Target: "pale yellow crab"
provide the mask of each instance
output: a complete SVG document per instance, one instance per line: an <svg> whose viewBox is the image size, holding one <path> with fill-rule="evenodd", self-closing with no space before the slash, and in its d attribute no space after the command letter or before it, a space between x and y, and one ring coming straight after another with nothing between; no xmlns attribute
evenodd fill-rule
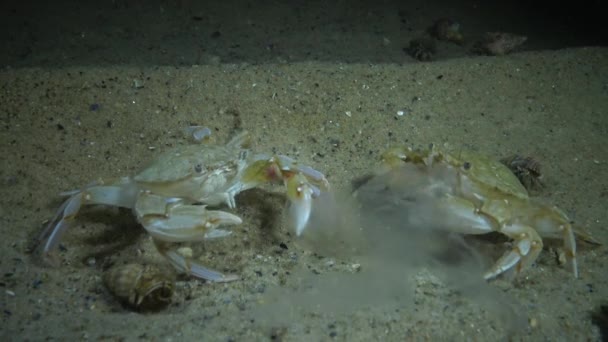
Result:
<svg viewBox="0 0 608 342"><path fill-rule="evenodd" d="M215 207L225 204L230 208L236 207L235 196L242 191L256 187L265 182L284 181L287 196L291 203L291 219L297 235L303 231L309 219L313 200L320 192L328 189L329 185L323 174L309 167L298 164L289 157L279 155L269 156L261 154L252 154L247 148L250 136L244 131L224 146L205 143L178 147L162 154L150 165L134 177L125 177L112 181L99 180L79 190L70 191L62 194L69 197L62 205L53 219L47 226L41 236L43 257L48 258L57 247L64 232L84 205L102 204L132 209L135 216L154 240L157 248L170 262L178 270L209 281L230 281L237 278L233 275L226 275L206 268L170 247L172 242L190 242L226 236L231 232L216 228L220 226L240 224L242 220L236 215L223 211L206 209L210 206ZM197 128L191 131L198 140L205 140L211 133L207 128Z"/></svg>
<svg viewBox="0 0 608 342"><path fill-rule="evenodd" d="M429 181L427 190L439 194L438 214L446 215L445 228L451 232L466 234L484 234L497 231L513 240L513 247L502 256L484 275L484 279L492 279L510 270L518 273L531 265L537 258L543 247L542 237L562 239L566 258L570 264L575 277L578 277L575 234L579 234L590 241L590 237L575 231L567 215L558 208L529 198L527 191L512 172L500 162L488 157L468 151L449 153L431 145L429 149L414 149L403 147L393 148L384 153L382 157L383 164L378 173L386 173L397 170L406 165L413 165L423 173L436 178Z"/></svg>

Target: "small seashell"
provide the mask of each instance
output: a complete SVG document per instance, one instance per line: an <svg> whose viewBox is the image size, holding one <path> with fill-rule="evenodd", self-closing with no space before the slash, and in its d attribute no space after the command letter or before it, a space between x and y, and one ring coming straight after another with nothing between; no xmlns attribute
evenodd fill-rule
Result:
<svg viewBox="0 0 608 342"><path fill-rule="evenodd" d="M125 304L136 310L145 311L151 311L161 309L170 303L172 298L174 286L174 280L172 276L162 272L157 268L153 266L136 264L128 264L114 267L105 272L103 279L105 285L112 294Z"/></svg>

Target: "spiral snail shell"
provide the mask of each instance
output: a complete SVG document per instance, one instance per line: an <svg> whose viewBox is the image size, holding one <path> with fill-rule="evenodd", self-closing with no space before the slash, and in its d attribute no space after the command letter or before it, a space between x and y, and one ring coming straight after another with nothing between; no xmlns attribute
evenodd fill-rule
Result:
<svg viewBox="0 0 608 342"><path fill-rule="evenodd" d="M174 287L174 279L154 266L137 264L127 264L125 265L115 266L104 273L103 278L104 284L112 294L124 303L134 309L144 311L161 309L170 303L172 298Z"/></svg>

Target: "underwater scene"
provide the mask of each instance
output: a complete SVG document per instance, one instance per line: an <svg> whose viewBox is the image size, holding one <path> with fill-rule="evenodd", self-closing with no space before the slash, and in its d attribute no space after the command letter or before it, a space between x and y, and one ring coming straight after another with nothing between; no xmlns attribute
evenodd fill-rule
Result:
<svg viewBox="0 0 608 342"><path fill-rule="evenodd" d="M608 337L608 84L608 37L597 1L583 1L574 9L543 2L315 1L61 0L57 1L9 1L2 4L0 68L0 176L0 284L2 288L0 338L4 341L537 341L605 341Z"/></svg>

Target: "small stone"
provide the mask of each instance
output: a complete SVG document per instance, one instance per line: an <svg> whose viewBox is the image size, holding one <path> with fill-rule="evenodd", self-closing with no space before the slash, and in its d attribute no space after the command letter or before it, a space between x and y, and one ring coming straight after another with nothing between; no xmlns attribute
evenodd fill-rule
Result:
<svg viewBox="0 0 608 342"><path fill-rule="evenodd" d="M133 82L133 88L138 89L140 89L144 87L143 81L138 79L134 79Z"/></svg>
<svg viewBox="0 0 608 342"><path fill-rule="evenodd" d="M558 262L560 265L564 265L567 263L568 259L566 254L564 250L563 249L559 249L557 252L558 256Z"/></svg>
<svg viewBox="0 0 608 342"><path fill-rule="evenodd" d="M530 317L529 323L530 327L534 329L535 328L537 328L539 323L537 319L533 317L531 319Z"/></svg>
<svg viewBox="0 0 608 342"><path fill-rule="evenodd" d="M92 267L96 265L96 259L93 257L91 257L87 259L87 265Z"/></svg>
<svg viewBox="0 0 608 342"><path fill-rule="evenodd" d="M193 256L193 250L189 247L181 247L177 249L178 254L179 254L185 258L192 258Z"/></svg>

